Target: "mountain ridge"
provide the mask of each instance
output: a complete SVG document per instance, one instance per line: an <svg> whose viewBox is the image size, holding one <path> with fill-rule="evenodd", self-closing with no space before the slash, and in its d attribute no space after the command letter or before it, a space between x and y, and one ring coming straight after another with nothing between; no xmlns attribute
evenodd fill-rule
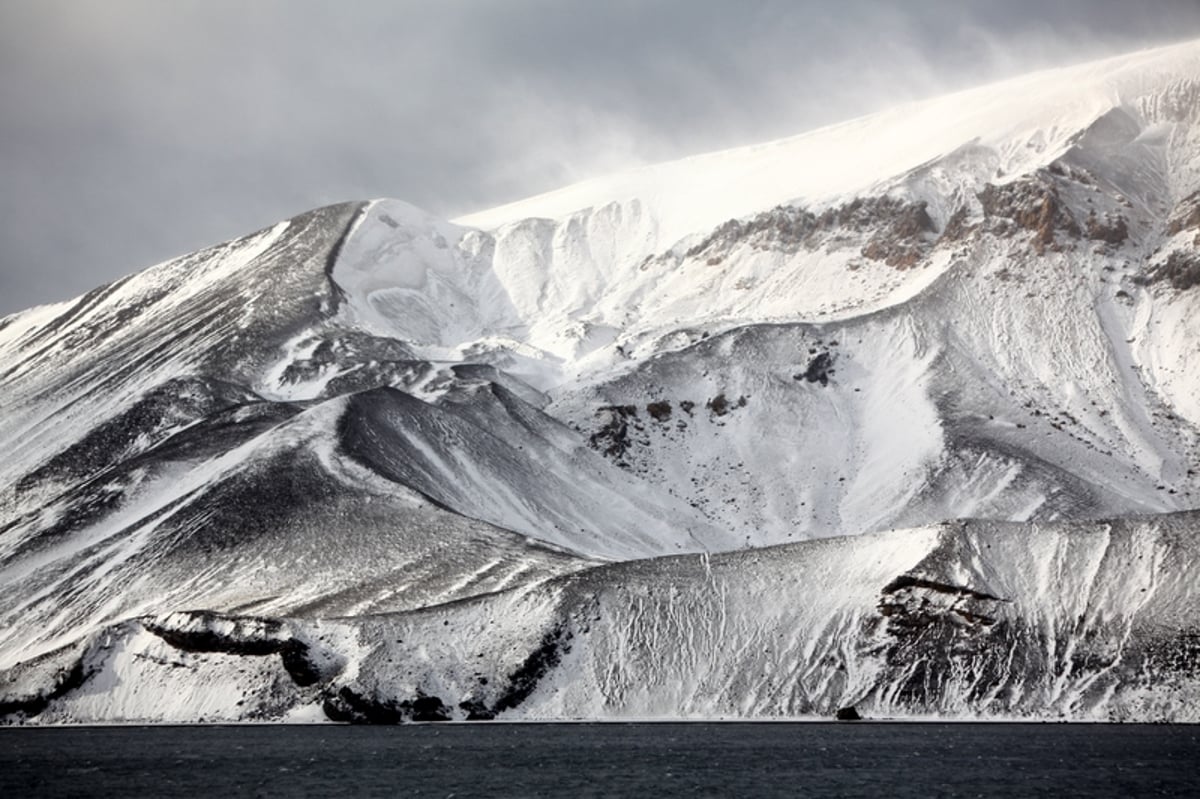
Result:
<svg viewBox="0 0 1200 799"><path fill-rule="evenodd" d="M0 713L11 721L168 720L207 719L407 720L436 695L443 717L828 716L847 703L877 714L1195 720L1196 509L1200 498L1200 213L1200 102L1200 41L963 92L765 146L664 165L662 189L567 209L557 218L501 219L592 192L599 183L497 210L488 230L445 221L395 199L330 206L121 280L69 302L0 319L1 443L9 453L0 468ZM833 137L871 156L822 197L796 170ZM728 591L739 593L736 626L711 627L729 613ZM912 130L917 149L902 149L889 131ZM587 631L604 619L604 645L586 644ZM757 188L722 180L771 172ZM1137 597L1122 588L1116 575L1138 573ZM737 646L701 664L727 635ZM169 678L155 669L165 661L185 664ZM925 136L932 118L960 119Z"/></svg>
<svg viewBox="0 0 1200 799"><path fill-rule="evenodd" d="M1004 121L999 134L990 116L973 136L955 131L945 139L937 138L922 145L918 156L908 156L901 167L863 169L872 177L865 183L846 190L844 177L835 191L795 192L797 181L790 173L780 194L752 200L758 208L717 212L702 224L689 225L699 230L773 205L829 201L840 195L870 193L872 184L921 167L988 135L1000 139L1012 135L1008 128L1030 127L1029 117L1038 119L1033 129L1054 127L1054 117L1063 110L1054 107L1062 97L1070 97L1074 124L1063 126L1073 131L1085 128L1109 110L1148 95L1168 107L1173 105L1171 84L1184 77L1183 93L1195 93L1188 85L1200 71L1200 41L1192 41L1110 57L1080 65L1055 68L892 108L776 141L711 152L603 177L459 217L455 220L470 226L491 228L529 217L558 218L599 203L579 200L580 196L607 195L607 200L623 199L622 195L637 195L617 187L638 174L657 178L656 171L670 172L677 164L682 172L703 164L772 149L784 150L815 138L824 146L827 139L849 138L854 145L859 140L845 135L862 127L883 127L894 120L912 116L940 116L947 120L992 111L987 105L1001 105L995 115ZM768 161L776 167L796 159L772 154ZM1015 109L1020 123L1012 123L1005 117ZM1046 141L1036 154L1055 151ZM1005 174L1018 174L1031 170L1006 168ZM930 125L918 132L928 137ZM972 104L986 106L978 112Z"/></svg>

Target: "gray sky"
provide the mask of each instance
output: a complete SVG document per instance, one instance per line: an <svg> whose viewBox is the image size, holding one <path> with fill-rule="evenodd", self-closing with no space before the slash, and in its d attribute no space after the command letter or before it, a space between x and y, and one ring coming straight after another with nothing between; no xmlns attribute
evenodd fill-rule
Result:
<svg viewBox="0 0 1200 799"><path fill-rule="evenodd" d="M1198 0L998 0L787 2L768 0L590 0L501 0L401 2L386 0L0 0L0 315L37 303L63 299L158 261L248 232L310 208L340 200L392 195L450 217L525 196L619 167L775 138L901 102L1026 71L1200 36Z"/></svg>

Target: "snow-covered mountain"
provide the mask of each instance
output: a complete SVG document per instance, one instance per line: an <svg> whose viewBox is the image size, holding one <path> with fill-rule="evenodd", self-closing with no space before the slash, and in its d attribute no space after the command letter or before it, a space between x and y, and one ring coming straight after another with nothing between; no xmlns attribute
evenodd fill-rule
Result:
<svg viewBox="0 0 1200 799"><path fill-rule="evenodd" d="M73 300L0 319L0 714L14 721L313 719L824 716L851 704L870 714L1198 719L1200 449L1200 41L1035 75L896 109L785 140L632 171L447 222L394 199L332 206L147 270Z"/></svg>

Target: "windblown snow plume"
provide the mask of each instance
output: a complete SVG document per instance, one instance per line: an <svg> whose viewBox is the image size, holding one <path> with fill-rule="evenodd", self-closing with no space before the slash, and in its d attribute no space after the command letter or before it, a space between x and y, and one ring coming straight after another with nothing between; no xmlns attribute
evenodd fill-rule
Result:
<svg viewBox="0 0 1200 799"><path fill-rule="evenodd" d="M393 199L332 206L144 271L71 301L0 318L0 720L15 722L167 721L830 717L844 707L875 717L1053 718L1200 721L1200 86L1200 41L1049 72L904 107L769 144L691 158L597 180L450 222Z"/></svg>

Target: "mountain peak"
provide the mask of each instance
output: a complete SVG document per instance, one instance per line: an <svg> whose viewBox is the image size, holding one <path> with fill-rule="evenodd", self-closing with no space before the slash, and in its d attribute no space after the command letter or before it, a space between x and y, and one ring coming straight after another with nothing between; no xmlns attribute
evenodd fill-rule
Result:
<svg viewBox="0 0 1200 799"><path fill-rule="evenodd" d="M530 217L557 219L611 203L637 203L657 221L656 245L661 248L730 219L781 204L827 205L861 194L886 190L911 170L972 146L991 154L994 175L1013 177L1046 165L1060 155L1080 133L1113 108L1128 108L1146 132L1187 115L1195 122L1196 87L1200 80L1200 39L1073 66L1040 71L985 86L912 103L784 139L695 156L606 176L458 218L458 223L491 230Z"/></svg>

